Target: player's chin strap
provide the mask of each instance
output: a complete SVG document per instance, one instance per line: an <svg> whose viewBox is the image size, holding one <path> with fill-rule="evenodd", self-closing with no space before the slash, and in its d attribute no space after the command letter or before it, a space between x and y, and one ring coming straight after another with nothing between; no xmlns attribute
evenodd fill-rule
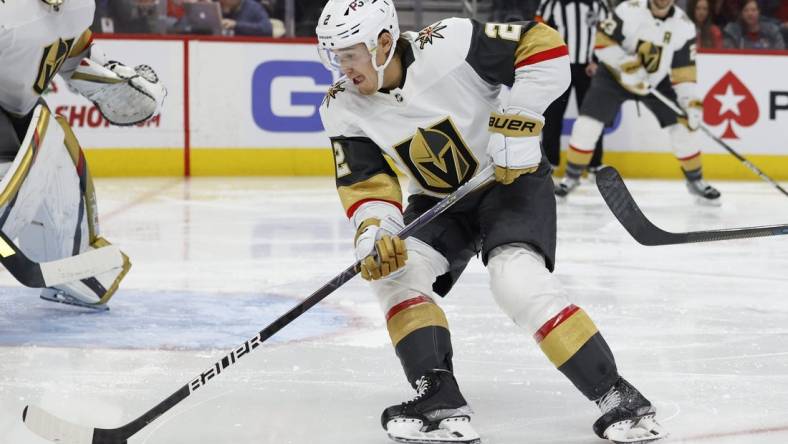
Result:
<svg viewBox="0 0 788 444"><path fill-rule="evenodd" d="M381 66L377 66L376 61L376 48L371 51L372 59L372 64L377 73L378 80L377 91L383 88L385 69L390 63L393 59L393 57L396 52L396 42L394 42L390 50L386 60Z"/></svg>

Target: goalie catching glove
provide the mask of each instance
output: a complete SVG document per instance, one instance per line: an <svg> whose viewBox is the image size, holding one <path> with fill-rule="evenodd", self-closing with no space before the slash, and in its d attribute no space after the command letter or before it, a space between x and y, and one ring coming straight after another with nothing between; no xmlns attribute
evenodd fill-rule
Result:
<svg viewBox="0 0 788 444"><path fill-rule="evenodd" d="M109 61L103 65L89 58L84 58L69 79L69 84L81 94L93 102L98 108L103 116L114 125L125 126L133 125L144 121L159 113L167 92L153 69L146 65L139 65L133 68L115 61Z"/></svg>
<svg viewBox="0 0 788 444"><path fill-rule="evenodd" d="M355 252L357 260L361 261L360 266L360 273L365 280L377 280L388 276L404 267L407 257L406 243L396 235L403 227L402 222L389 217L381 219L371 218L365 220L358 226L355 243Z"/></svg>
<svg viewBox="0 0 788 444"><path fill-rule="evenodd" d="M544 118L522 109L510 108L506 114L493 113L490 118L489 129L492 133L488 147L488 151L495 165L495 177L497 181L505 185L513 183L519 176L536 171L540 163L542 155L539 136L544 123Z"/></svg>

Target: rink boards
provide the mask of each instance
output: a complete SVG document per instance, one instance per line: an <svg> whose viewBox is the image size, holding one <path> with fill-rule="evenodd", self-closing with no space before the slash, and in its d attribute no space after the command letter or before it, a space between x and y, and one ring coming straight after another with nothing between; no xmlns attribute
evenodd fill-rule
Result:
<svg viewBox="0 0 788 444"><path fill-rule="evenodd" d="M168 95L163 112L157 119L133 128L111 127L88 101L69 91L58 77L46 98L52 108L70 121L87 153L92 171L98 176L333 175L333 162L317 109L334 78L319 62L312 39L293 40L160 37L142 39L111 36L99 40L109 54L131 65L146 63L154 67L168 89ZM698 76L705 107L704 122L717 135L776 179L788 179L788 144L784 129L788 123L788 89L779 73L788 72L788 52L733 53L721 52L698 54ZM605 162L617 166L626 177L679 177L679 168L671 153L668 137L660 130L654 116L645 107L626 102L616 123L607 130ZM706 154L704 164L708 178L751 179L756 177L737 160L700 133L696 141ZM565 121L563 141L566 145L577 110L572 98Z"/></svg>

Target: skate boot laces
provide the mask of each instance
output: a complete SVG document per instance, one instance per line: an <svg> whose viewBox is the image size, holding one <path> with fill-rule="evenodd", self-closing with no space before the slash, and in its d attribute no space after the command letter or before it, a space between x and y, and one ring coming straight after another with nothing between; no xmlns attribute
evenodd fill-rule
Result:
<svg viewBox="0 0 788 444"><path fill-rule="evenodd" d="M613 387L601 398L597 402L597 404L603 414L607 413L617 407L621 405L622 397L621 393L614 387Z"/></svg>
<svg viewBox="0 0 788 444"><path fill-rule="evenodd" d="M416 395L410 400L402 403L406 405L410 405L418 403L429 391L432 385L430 379L425 376L423 376L416 380L417 385L416 390Z"/></svg>

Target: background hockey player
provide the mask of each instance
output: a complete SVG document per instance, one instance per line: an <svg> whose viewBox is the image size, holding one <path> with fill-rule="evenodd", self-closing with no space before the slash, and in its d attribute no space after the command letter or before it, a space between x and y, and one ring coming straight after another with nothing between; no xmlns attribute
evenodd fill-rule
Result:
<svg viewBox="0 0 788 444"><path fill-rule="evenodd" d="M53 262L111 246L99 233L95 192L84 154L65 119L55 116L40 97L56 74L60 74L71 86L93 102L107 120L118 125L131 125L148 119L159 111L166 93L153 70L145 65L132 68L109 59L93 41L89 27L93 19L95 5L93 0L25 0L0 3L0 151L0 163L3 175L0 185L0 230L17 243L17 247L34 261ZM112 246L118 252L98 273L43 289L41 296L46 299L103 309L130 267L129 259ZM86 267L98 268L86 258L96 255L87 255L81 263ZM82 270L74 269L75 275L80 275Z"/></svg>
<svg viewBox="0 0 788 444"><path fill-rule="evenodd" d="M555 29L533 22L498 24L451 18L436 23L417 33L400 34L392 0L335 0L327 3L316 28L322 61L345 74L330 89L321 107L322 120L331 138L336 165L336 183L341 202L356 230L355 251L386 318L388 331L409 383L418 391L412 401L386 408L381 423L394 441L417 443L476 443L480 438L469 423L471 413L452 372L452 348L447 318L432 294L447 295L471 258L479 252L489 271L492 294L503 311L538 342L547 357L587 397L597 403L603 413L593 426L597 435L619 442L650 441L665 435L654 419L655 409L636 389L619 376L611 351L587 313L570 303L552 272L555 263L556 211L550 165L541 150L539 140L543 111L569 84L569 61L565 44ZM393 234L492 162L495 166L497 183L465 198L405 242ZM411 195L403 215L401 188L387 158L408 174ZM502 85L512 86L510 102L504 109L497 98Z"/></svg>
<svg viewBox="0 0 788 444"><path fill-rule="evenodd" d="M646 105L656 116L661 127L668 131L673 151L686 178L688 190L702 202L715 204L719 201L720 192L703 180L701 154L692 136L702 119L702 103L696 89L696 33L694 25L680 8L674 5L672 0L630 0L619 5L611 17L600 24L596 39L596 55L606 69L597 70L573 128L567 155L568 163L564 178L556 189L556 195L565 196L579 185L579 178L589 163L597 139L602 132L604 125L612 123L622 103L627 100L637 100ZM679 120L675 112L649 93L652 87L678 103L688 118Z"/></svg>

